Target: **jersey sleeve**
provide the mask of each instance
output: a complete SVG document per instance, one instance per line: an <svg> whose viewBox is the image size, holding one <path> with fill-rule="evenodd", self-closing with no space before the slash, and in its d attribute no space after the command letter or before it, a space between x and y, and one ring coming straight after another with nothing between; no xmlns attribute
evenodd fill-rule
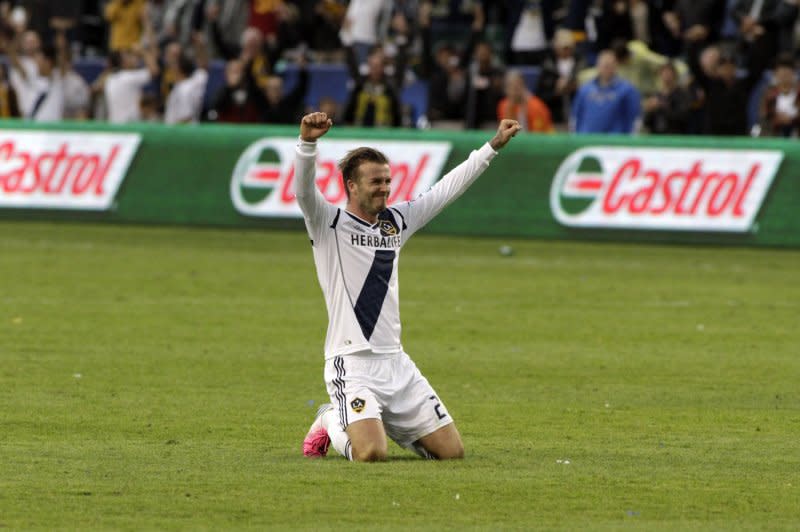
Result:
<svg viewBox="0 0 800 532"><path fill-rule="evenodd" d="M472 151L469 158L454 168L428 190L413 200L393 205L392 209L400 213L406 226L403 233L404 241L425 225L448 205L463 194L469 187L488 167L490 162L497 153L487 142L480 149Z"/></svg>
<svg viewBox="0 0 800 532"><path fill-rule="evenodd" d="M301 139L297 143L295 158L295 176L294 180L295 194L298 204L303 214L307 229L312 242L320 237L325 227L335 216L336 207L327 202L316 186L316 162L317 150L315 142L306 142Z"/></svg>

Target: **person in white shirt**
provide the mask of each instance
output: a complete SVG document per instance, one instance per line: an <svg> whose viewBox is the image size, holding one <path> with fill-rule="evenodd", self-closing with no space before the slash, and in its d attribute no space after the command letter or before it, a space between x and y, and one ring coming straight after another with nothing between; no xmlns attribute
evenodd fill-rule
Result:
<svg viewBox="0 0 800 532"><path fill-rule="evenodd" d="M65 103L65 74L66 62L63 48L50 45L43 45L34 57L37 69L36 75L20 75L16 79L18 94L24 94L23 110L26 111L24 117L37 122L55 122L63 120ZM22 73L24 68L10 54L15 75Z"/></svg>
<svg viewBox="0 0 800 532"><path fill-rule="evenodd" d="M392 181L387 156L372 148L363 147L350 151L340 164L348 200L345 210L326 202L316 185L316 143L333 125L327 114L316 112L302 118L295 162L296 195L312 245L317 274L324 296L329 317L325 348L325 379L332 404L322 405L303 443L303 455L311 457L326 456L329 444L347 459L361 461L384 460L388 454L387 437L426 458L437 459L462 458L464 453L463 443L451 417L431 386L403 349L400 339L398 261L400 249L411 236L466 190L482 173L496 154L521 128L515 120L502 120L494 137L415 200L387 206Z"/></svg>
<svg viewBox="0 0 800 532"><path fill-rule="evenodd" d="M361 65L365 62L370 51L376 45L387 35L393 3L389 0L351 0L348 6L339 36L343 45L352 50L355 56L356 64Z"/></svg>
<svg viewBox="0 0 800 532"><path fill-rule="evenodd" d="M168 96L165 107L164 120L165 124L196 123L201 115L204 94L207 87L208 73L205 67L200 65L196 68L190 60L184 56L179 61L178 79Z"/></svg>
<svg viewBox="0 0 800 532"><path fill-rule="evenodd" d="M9 70L9 82L17 94L21 117L28 117L35 101L36 93L30 90L30 85L39 75L36 57L41 47L41 40L36 32L30 30L24 32L8 44L8 53L11 66Z"/></svg>
<svg viewBox="0 0 800 532"><path fill-rule="evenodd" d="M71 56L67 48L63 78L64 88L64 105L63 118L70 120L87 120L89 116L91 93L90 87L86 81L73 67Z"/></svg>
<svg viewBox="0 0 800 532"><path fill-rule="evenodd" d="M154 47L150 47L143 55L145 65L141 66L141 56L133 51L113 52L109 55L109 61L112 72L106 78L104 85L104 92L108 113L108 121L114 125L141 121L140 104L144 87L152 81L159 74L159 67Z"/></svg>

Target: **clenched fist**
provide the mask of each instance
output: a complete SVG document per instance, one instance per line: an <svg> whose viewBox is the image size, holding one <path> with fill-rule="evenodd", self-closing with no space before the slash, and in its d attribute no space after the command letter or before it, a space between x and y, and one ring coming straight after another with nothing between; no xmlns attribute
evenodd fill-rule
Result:
<svg viewBox="0 0 800 532"><path fill-rule="evenodd" d="M495 137L491 139L490 146L496 151L500 149L506 145L512 137L516 135L520 131L521 127L519 123L515 120L509 119L503 119L500 123Z"/></svg>
<svg viewBox="0 0 800 532"><path fill-rule="evenodd" d="M316 112L305 115L301 121L300 132L300 136L303 141L310 142L314 142L325 134L332 127L333 123L326 113L320 112Z"/></svg>

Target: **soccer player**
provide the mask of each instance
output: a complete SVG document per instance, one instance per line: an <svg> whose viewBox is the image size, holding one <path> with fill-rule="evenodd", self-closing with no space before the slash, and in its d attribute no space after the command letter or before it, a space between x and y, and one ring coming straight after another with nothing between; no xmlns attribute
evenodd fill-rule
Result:
<svg viewBox="0 0 800 532"><path fill-rule="evenodd" d="M390 168L386 156L376 149L361 147L350 151L339 164L348 198L346 209L341 209L327 202L315 186L316 143L333 125L325 113L316 112L302 117L295 162L296 196L303 213L329 318L325 347L325 381L332 403L321 406L303 444L305 456L326 456L330 444L347 459L359 461L381 461L388 455L387 437L426 458L437 459L462 458L464 453L463 443L450 415L432 387L403 349L400 340L399 296L397 275L399 251L408 239L469 187L488 166L493 157L521 129L517 121L505 119L500 122L496 135L427 191L412 201L387 206L391 182Z"/></svg>

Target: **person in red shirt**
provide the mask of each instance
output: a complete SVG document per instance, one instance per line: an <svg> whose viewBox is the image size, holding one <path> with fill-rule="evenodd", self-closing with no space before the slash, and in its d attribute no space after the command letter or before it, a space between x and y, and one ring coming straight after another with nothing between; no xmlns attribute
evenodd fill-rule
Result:
<svg viewBox="0 0 800 532"><path fill-rule="evenodd" d="M505 96L499 103L497 109L498 123L504 119L510 119L518 121L524 130L530 132L549 133L554 131L550 112L545 103L529 91L520 72L515 70L511 70L506 73L505 86Z"/></svg>
<svg viewBox="0 0 800 532"><path fill-rule="evenodd" d="M277 34L279 19L279 11L283 6L283 0L251 0L250 5L249 26L258 28L266 36Z"/></svg>

